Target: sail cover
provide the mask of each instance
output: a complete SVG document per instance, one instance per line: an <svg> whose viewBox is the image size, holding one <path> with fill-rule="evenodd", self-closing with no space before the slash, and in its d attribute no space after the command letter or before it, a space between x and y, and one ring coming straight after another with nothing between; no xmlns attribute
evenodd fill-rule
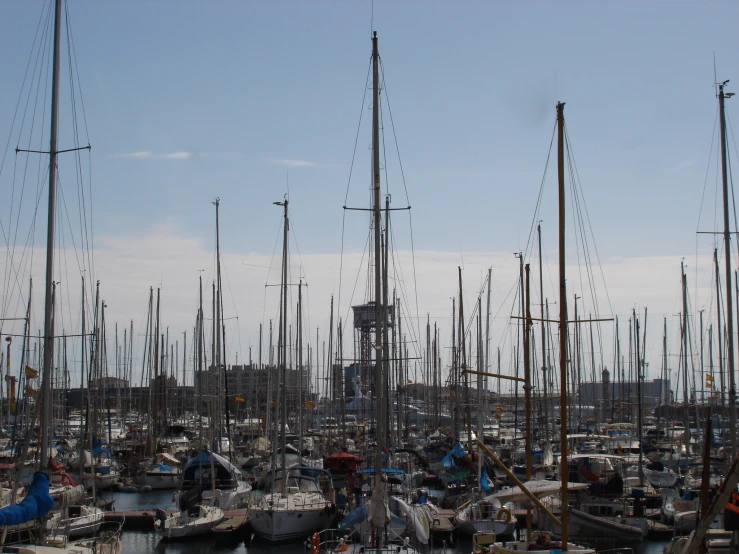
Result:
<svg viewBox="0 0 739 554"><path fill-rule="evenodd" d="M33 478L33 480L27 491L26 497L20 503L0 509L0 526L10 526L22 524L34 518L42 516L49 512L55 502L49 494L49 483L47 475L41 472L35 472Z"/></svg>
<svg viewBox="0 0 739 554"><path fill-rule="evenodd" d="M377 484L373 490L371 498L369 502L368 511L368 521L375 527L384 528L391 520L389 507L387 500L387 482L383 479L378 479Z"/></svg>

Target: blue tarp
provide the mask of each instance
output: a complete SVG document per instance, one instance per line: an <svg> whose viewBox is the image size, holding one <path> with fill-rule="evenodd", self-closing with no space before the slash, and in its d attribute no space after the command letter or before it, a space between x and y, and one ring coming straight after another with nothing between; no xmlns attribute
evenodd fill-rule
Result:
<svg viewBox="0 0 739 554"><path fill-rule="evenodd" d="M158 469L163 472L167 472L171 471L171 467L168 465L160 463L159 465L158 463Z"/></svg>
<svg viewBox="0 0 739 554"><path fill-rule="evenodd" d="M466 454L466 452L463 447L461 442L457 442L457 443L454 447L450 452L451 455L455 457L460 458L464 457Z"/></svg>
<svg viewBox="0 0 739 554"><path fill-rule="evenodd" d="M402 469L396 468L382 468L382 473L387 474L403 474L405 473ZM374 466L370 468L365 468L357 472L363 474L374 474L375 472Z"/></svg>
<svg viewBox="0 0 739 554"><path fill-rule="evenodd" d="M443 464L446 469L449 469L455 466L455 463L452 457L451 452L449 452L442 460Z"/></svg>
<svg viewBox="0 0 739 554"><path fill-rule="evenodd" d="M36 472L33 477L33 481L29 487L26 496L20 503L0 509L0 526L10 526L22 524L34 518L43 516L49 512L55 502L49 494L49 483L47 475L41 472Z"/></svg>
<svg viewBox="0 0 739 554"><path fill-rule="evenodd" d="M482 489L482 490L486 492L490 490L490 484L485 470L482 470L480 480L480 485Z"/></svg>

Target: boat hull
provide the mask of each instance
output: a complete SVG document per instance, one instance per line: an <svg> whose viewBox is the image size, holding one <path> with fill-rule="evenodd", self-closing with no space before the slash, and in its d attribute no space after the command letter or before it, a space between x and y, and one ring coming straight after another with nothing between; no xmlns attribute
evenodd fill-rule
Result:
<svg viewBox="0 0 739 554"><path fill-rule="evenodd" d="M250 509L249 514L249 521L255 534L261 538L273 542L284 542L292 540L304 539L313 533L325 529L330 521L329 511L325 509L307 510L270 510Z"/></svg>
<svg viewBox="0 0 739 554"><path fill-rule="evenodd" d="M181 476L181 472L146 472L136 477L136 485L149 486L153 490L162 490L175 489L178 487Z"/></svg>

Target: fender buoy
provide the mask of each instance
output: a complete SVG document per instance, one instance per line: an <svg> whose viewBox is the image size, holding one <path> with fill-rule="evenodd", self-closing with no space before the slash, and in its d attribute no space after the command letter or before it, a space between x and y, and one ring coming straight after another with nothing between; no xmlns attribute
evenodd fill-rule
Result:
<svg viewBox="0 0 739 554"><path fill-rule="evenodd" d="M317 532L312 535L311 540L311 554L319 554L320 548L320 537L318 533Z"/></svg>
<svg viewBox="0 0 739 554"><path fill-rule="evenodd" d="M510 511L506 508L502 508L498 510L496 518L497 519L501 520L502 519L504 523L508 523L511 521L512 515Z"/></svg>

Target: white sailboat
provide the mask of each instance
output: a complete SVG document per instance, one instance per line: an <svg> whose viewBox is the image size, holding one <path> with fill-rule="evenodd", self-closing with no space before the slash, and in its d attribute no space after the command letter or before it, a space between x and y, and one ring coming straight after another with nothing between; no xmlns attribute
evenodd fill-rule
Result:
<svg viewBox="0 0 739 554"><path fill-rule="evenodd" d="M274 388L280 392L276 396L277 400L274 420L274 443L277 443L278 413L282 412L280 419L282 435L281 455L282 461L278 466L276 449L273 453L271 466L273 478L269 492L262 497L256 506L249 507L249 520L256 535L273 543L303 538L326 528L335 510L331 502L325 498L314 479L304 475L300 475L298 471L288 469L286 459L286 436L287 402L285 397L286 387L285 380L287 361L287 286L288 242L289 219L288 214L288 199L282 202L275 203L284 208L284 230L280 305L278 367L277 386L282 379L282 385Z"/></svg>
<svg viewBox="0 0 739 554"><path fill-rule="evenodd" d="M59 87L61 68L62 0L56 0L48 9L53 9L53 46L49 156L48 217L46 255L43 349L43 364L40 397L44 399L52 399L51 382L55 347L53 305L55 229L57 225L55 216L58 161ZM121 554L120 529L105 536L71 542L69 538L93 528L98 531L103 513L97 508L71 506L60 512L53 513L45 525L49 533L41 532L35 542L4 546L3 551L25 554ZM54 407L51 402L43 401L40 405L40 430L39 465L41 472L36 473L24 499L20 502L0 510L0 526L12 526L45 516L49 513L54 503L49 491L49 478L46 472L51 473L50 447L54 428L52 414ZM67 492L76 492L73 485L61 483ZM20 460L22 466L28 450L27 440ZM80 508L78 517L74 517L76 508Z"/></svg>
<svg viewBox="0 0 739 554"><path fill-rule="evenodd" d="M248 506L251 487L245 480L239 469L222 456L208 451L205 451L187 463L182 473L182 481L181 490L189 490L200 486L202 490L202 504L227 510L240 509Z"/></svg>
<svg viewBox="0 0 739 554"><path fill-rule="evenodd" d="M270 492L264 495L256 506L249 509L249 521L256 535L271 542L279 542L304 538L327 527L335 511L332 505L323 495L314 479L303 476L288 475L287 484L283 493L282 478L275 481L272 488L274 492Z"/></svg>
<svg viewBox="0 0 739 554"><path fill-rule="evenodd" d="M567 325L567 309L565 255L565 211L564 204L566 195L564 177L565 173L564 154L565 145L564 136L564 103L557 102L558 157L559 230L559 265L560 349L560 443L562 447L560 462L560 483L559 492L562 508L557 527L561 535L561 541L553 542L549 533L540 531L525 540L506 543L498 542L493 545L492 551L498 554L510 554L546 550L559 550L577 554L594 554L595 550L569 542L570 511L568 501L569 486L568 481L567 422L567 343L565 330Z"/></svg>
<svg viewBox="0 0 739 554"><path fill-rule="evenodd" d="M177 540L202 535L208 533L221 523L225 517L222 509L201 504L197 504L187 509L168 513L163 510L157 510L157 516L155 520L155 529L165 540Z"/></svg>
<svg viewBox="0 0 739 554"><path fill-rule="evenodd" d="M469 504L457 513L455 520L458 532L470 536L480 532L492 532L501 537L512 537L514 533L517 523L516 517L512 515L510 511L502 506L499 500L492 498L485 498Z"/></svg>
<svg viewBox="0 0 739 554"><path fill-rule="evenodd" d="M145 465L136 476L135 481L137 485L148 486L153 490L174 489L178 487L180 479L182 475L181 462L172 455L165 453L159 453L151 463Z"/></svg>

